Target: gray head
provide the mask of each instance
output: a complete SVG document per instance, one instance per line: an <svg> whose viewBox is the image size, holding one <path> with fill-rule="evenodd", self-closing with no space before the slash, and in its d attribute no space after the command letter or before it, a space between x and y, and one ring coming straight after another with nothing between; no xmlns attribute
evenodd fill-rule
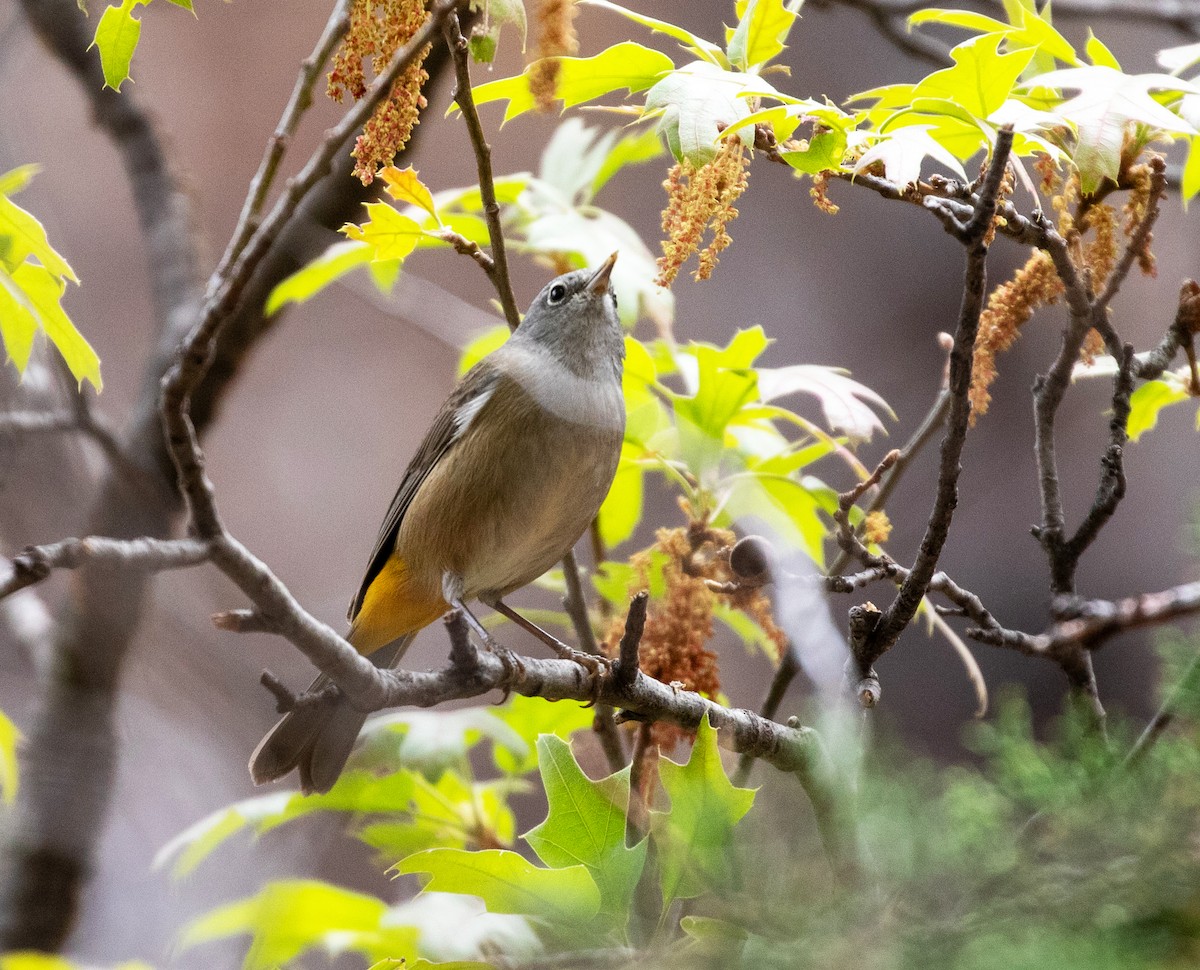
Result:
<svg viewBox="0 0 1200 970"><path fill-rule="evenodd" d="M595 369L598 364L610 361L619 371L624 355L624 338L609 277L618 255L614 252L599 268L574 271L560 276L548 283L533 301L513 339L534 342L553 354L574 372L582 374Z"/></svg>

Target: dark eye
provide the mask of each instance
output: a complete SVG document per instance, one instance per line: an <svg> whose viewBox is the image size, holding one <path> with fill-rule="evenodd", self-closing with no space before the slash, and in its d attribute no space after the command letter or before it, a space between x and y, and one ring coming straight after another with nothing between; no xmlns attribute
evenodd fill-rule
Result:
<svg viewBox="0 0 1200 970"><path fill-rule="evenodd" d="M553 304L559 303L566 297L566 287L562 284L555 284L550 290L548 297L548 303Z"/></svg>

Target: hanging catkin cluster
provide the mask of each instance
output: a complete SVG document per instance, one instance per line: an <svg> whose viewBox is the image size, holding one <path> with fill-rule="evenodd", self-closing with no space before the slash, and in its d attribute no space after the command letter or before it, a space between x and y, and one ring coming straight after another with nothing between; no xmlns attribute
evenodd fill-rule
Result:
<svg viewBox="0 0 1200 970"><path fill-rule="evenodd" d="M677 684L711 698L719 697L721 687L717 657L707 646L713 635L714 606L722 599L753 618L768 636L777 660L787 639L774 621L769 600L760 588L746 588L731 594L716 593L707 581L723 584L735 578L729 564L729 551L738 537L728 530L712 528L701 521L692 521L687 527L658 530L655 544L630 558L636 578L629 593L648 588L656 560L662 561L662 595L651 602L639 650L639 666L644 674L667 684ZM659 721L652 728L652 739L664 750L669 750L689 732ZM624 627L624 618L615 619L605 638L604 649L611 656L615 656Z"/></svg>
<svg viewBox="0 0 1200 970"><path fill-rule="evenodd" d="M537 40L533 56L534 64L529 79L529 86L538 110L547 113L553 108L560 69L559 57L576 54L578 47L577 38L574 27L574 19L576 11L574 0L540 0L536 10Z"/></svg>
<svg viewBox="0 0 1200 970"><path fill-rule="evenodd" d="M700 249L706 230L711 232L710 242L700 253L698 267L693 275L697 281L709 278L718 261L719 254L732 242L726 227L739 214L734 205L747 187L748 177L744 148L740 140L732 137L724 140L715 158L698 168L686 159L674 165L663 184L668 193L668 202L662 218L662 228L667 237L662 243L663 255L659 258L657 284L669 287L689 257Z"/></svg>
<svg viewBox="0 0 1200 970"><path fill-rule="evenodd" d="M335 57L328 79L328 94L339 103L347 95L358 101L367 90L367 64L374 75L384 70L397 51L411 40L429 17L421 0L353 0L348 33ZM380 168L390 163L407 141L426 103L420 89L428 77L422 63L430 50L428 44L397 79L388 95L378 106L356 141L352 154L356 161L354 173L365 185L371 183Z"/></svg>

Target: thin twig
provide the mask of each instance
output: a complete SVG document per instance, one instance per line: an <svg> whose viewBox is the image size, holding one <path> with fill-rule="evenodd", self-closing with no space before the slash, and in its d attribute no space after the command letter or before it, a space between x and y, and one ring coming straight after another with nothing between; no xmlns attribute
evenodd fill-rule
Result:
<svg viewBox="0 0 1200 970"><path fill-rule="evenodd" d="M192 526L201 537L214 538L224 533L210 482L205 474L203 454L188 412L190 397L206 373L220 329L235 311L253 273L299 204L331 167L334 158L348 138L366 122L402 72L422 53L455 9L455 0L437 0L428 19L407 44L398 49L385 69L375 79L364 94L333 128L329 129L299 173L291 179L266 218L250 236L230 266L212 274L198 324L181 347L177 361L163 379L160 411Z"/></svg>
<svg viewBox="0 0 1200 970"><path fill-rule="evenodd" d="M579 567L573 550L569 550L563 560L563 566L566 585L566 594L563 599L564 608L572 622L580 649L593 656L602 656L596 640L583 590ZM613 720L613 709L606 705L596 704L594 726L609 765L614 772L623 769L628 761L621 734Z"/></svg>
<svg viewBox="0 0 1200 970"><path fill-rule="evenodd" d="M966 245L968 255L963 298L952 349L949 388L951 400L941 451L936 499L916 559L896 596L869 634L866 647L857 660L864 678L876 659L890 648L911 620L927 592L948 533L957 499L957 487L962 450L966 439L970 412L969 397L974 346L983 304L986 281L987 232L992 225L1013 139L1012 128L1002 128L998 133L992 157L979 192L979 200L970 218L963 222L954 221L949 227Z"/></svg>
<svg viewBox="0 0 1200 970"><path fill-rule="evenodd" d="M164 540L147 537L125 540L102 537L89 537L84 539L70 538L49 544L28 547L9 561L8 576L0 577L0 599L46 579L54 569L74 570L86 564L132 567L150 572L189 567L208 561L211 551L208 542L189 539Z"/></svg>
<svg viewBox="0 0 1200 970"><path fill-rule="evenodd" d="M253 177L236 226L219 265L218 272L231 266L258 227L262 209L281 162L304 114L312 104L312 90L334 49L349 29L351 0L338 0L311 54L302 63L295 86L273 134L268 143L258 169Z"/></svg>
<svg viewBox="0 0 1200 970"><path fill-rule="evenodd" d="M491 244L492 270L490 274L498 294L510 330L516 330L520 322L520 315L510 279L500 217L500 209L495 193L490 150L473 99L470 76L468 45L462 33L457 16L452 14L444 20L443 30L447 45L455 62L457 81L454 96L466 123L476 158L480 191Z"/></svg>

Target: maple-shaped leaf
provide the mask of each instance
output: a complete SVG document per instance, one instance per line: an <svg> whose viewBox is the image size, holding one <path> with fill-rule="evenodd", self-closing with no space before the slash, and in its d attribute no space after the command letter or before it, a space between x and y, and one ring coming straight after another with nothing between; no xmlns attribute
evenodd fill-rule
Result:
<svg viewBox="0 0 1200 970"><path fill-rule="evenodd" d="M1031 47L1001 53L999 48L1005 36L1001 34L985 34L955 46L951 53L955 65L929 75L920 82L912 92L912 98L932 98L953 101L979 119L986 118L1006 101L1036 51Z"/></svg>
<svg viewBox="0 0 1200 970"><path fill-rule="evenodd" d="M544 735L537 740L538 764L548 801L548 813L545 820L523 836L546 865L558 868L583 863L595 881L601 893L601 912L616 918L628 912L631 898L645 863L647 843L644 839L632 848L625 845L626 816L629 798L629 767L596 782L589 779L578 765L567 742L553 735Z"/></svg>
<svg viewBox="0 0 1200 970"><path fill-rule="evenodd" d="M1097 65L1049 72L1030 79L1023 84L1026 89L1050 88L1080 92L1055 107L1055 112L1077 128L1078 140L1073 159L1080 174L1082 193L1094 193L1105 178L1116 180L1119 175L1122 151L1129 126L1141 125L1163 133L1195 136L1200 133L1182 118L1152 97L1151 91L1178 92L1184 94L1200 94L1200 90L1188 82L1165 74L1128 75L1108 66Z"/></svg>
<svg viewBox="0 0 1200 970"><path fill-rule="evenodd" d="M755 795L755 790L735 787L724 772L717 745L717 732L706 715L700 722L689 761L683 766L664 758L660 763L660 779L670 799L670 810L651 812L651 835L657 849L664 905L681 898L694 898L710 888L721 886L724 892L731 892L728 858L734 828L750 809Z"/></svg>
<svg viewBox="0 0 1200 970"><path fill-rule="evenodd" d="M920 124L899 128L885 135L863 154L855 167L856 172L862 172L877 162L882 164L887 178L901 185L916 184L920 179L924 158L929 157L943 165L962 179L966 180L966 174L958 159L930 134L931 125Z"/></svg>
<svg viewBox="0 0 1200 970"><path fill-rule="evenodd" d="M741 72L726 71L707 61L695 61L666 75L647 92L645 110L647 115L660 117L659 128L676 160L685 159L698 166L709 162L718 152L718 139L722 131L744 119L757 106L751 104L751 99L765 97L781 100L779 93L761 77ZM738 136L747 144L753 144L753 132L741 131Z"/></svg>

